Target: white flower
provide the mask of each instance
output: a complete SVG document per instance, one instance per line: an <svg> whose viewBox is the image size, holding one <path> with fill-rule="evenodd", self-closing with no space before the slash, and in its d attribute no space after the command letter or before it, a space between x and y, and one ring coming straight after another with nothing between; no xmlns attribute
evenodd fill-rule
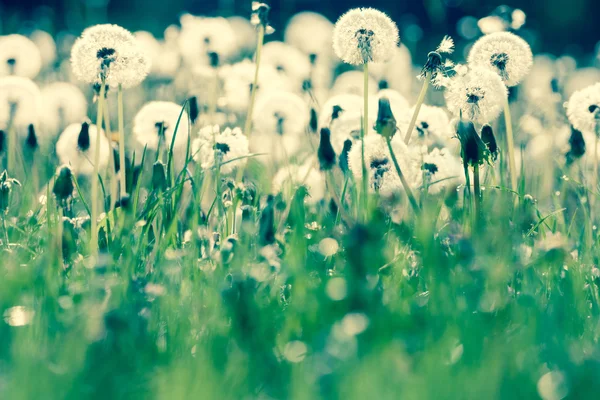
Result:
<svg viewBox="0 0 600 400"><path fill-rule="evenodd" d="M209 18L199 17L188 14L184 14L180 19L181 25L181 30L178 38L179 48L184 61L189 66L193 66L199 64L209 64L209 53L216 53L221 60L225 60L232 56L236 49L237 45L237 38L229 21L224 18L219 17L215 18Z"/></svg>
<svg viewBox="0 0 600 400"><path fill-rule="evenodd" d="M575 92L570 98L566 106L567 115L571 124L576 129L582 132L587 133L595 134L600 136L600 82L583 89Z"/></svg>
<svg viewBox="0 0 600 400"><path fill-rule="evenodd" d="M0 76L14 75L32 79L36 77L40 71L42 64L42 58L39 50L35 43L28 38L24 36L16 34L0 36Z"/></svg>
<svg viewBox="0 0 600 400"><path fill-rule="evenodd" d="M371 191L380 193L382 195L387 197L402 190L402 185L394 165L385 140L382 136L375 134L370 134L364 138L365 143L364 150L364 155L368 178L368 185ZM401 141L393 141L393 149L401 169L408 181L413 181L413 171L407 146ZM362 145L360 139L353 144L348 156L349 166L354 176L358 180L362 180Z"/></svg>
<svg viewBox="0 0 600 400"><path fill-rule="evenodd" d="M323 175L310 161L302 165L292 165L281 168L274 176L272 184L272 193L277 194L283 192L288 198L292 196L298 186L304 186L308 191L308 195L305 199L305 203L309 205L313 205L319 202L325 197L326 185Z"/></svg>
<svg viewBox="0 0 600 400"><path fill-rule="evenodd" d="M318 122L319 130L326 127L330 129L332 145L337 154L341 153L344 143L347 139L354 141L360 137L362 117L363 100L360 96L352 94L344 94L332 97L321 108ZM374 123L375 119L370 117Z"/></svg>
<svg viewBox="0 0 600 400"><path fill-rule="evenodd" d="M431 152L421 155L419 151L414 152L414 161L416 164L412 169L419 172L414 174L415 178L414 186L419 187L426 185L429 193L434 194L439 193L448 188L453 188L464 183L465 180L463 167L459 159L451 154L448 149L444 149L434 148Z"/></svg>
<svg viewBox="0 0 600 400"><path fill-rule="evenodd" d="M461 116L474 122L482 124L490 122L498 117L503 110L505 102L507 101L508 91L499 75L489 69L478 67L473 67L463 76L457 76L451 80L445 92L445 96L448 109L457 117Z"/></svg>
<svg viewBox="0 0 600 400"><path fill-rule="evenodd" d="M27 78L15 76L0 77L0 129L7 130L10 123L16 129L27 128L29 124L38 125L41 109L41 96L39 88L34 82Z"/></svg>
<svg viewBox="0 0 600 400"><path fill-rule="evenodd" d="M327 18L320 14L313 12L300 12L291 18L285 30L284 36L286 42L296 47L306 55L316 55L318 59L324 57L329 57L332 49L332 38L334 26Z"/></svg>
<svg viewBox="0 0 600 400"><path fill-rule="evenodd" d="M397 121L399 120L400 115L404 114L409 108L409 104L407 99L397 91L390 89L383 89L376 94L370 96L369 101L369 114L373 114L374 119L378 115L379 109L379 100L384 97L389 100L391 109ZM369 115L369 116L371 120L371 115Z"/></svg>
<svg viewBox="0 0 600 400"><path fill-rule="evenodd" d="M157 40L150 32L142 31L134 32L135 39L136 38L141 49L148 56L151 61L150 75L159 78L173 78L176 74L180 66L181 58L178 49L169 45L162 41Z"/></svg>
<svg viewBox="0 0 600 400"><path fill-rule="evenodd" d="M158 101L153 101L147 103L139 110L134 119L133 130L134 139L142 146L146 146L151 150L158 150L159 146L159 139L161 139L161 149L170 148L176 128L177 130L174 144L174 148L184 148L187 144L189 133L189 122L187 112L182 110L182 106L172 102Z"/></svg>
<svg viewBox="0 0 600 400"><path fill-rule="evenodd" d="M412 95L411 88L415 78L413 71L412 58L410 52L406 46L402 45L394 49L392 57L389 61L382 63L373 63L369 65L369 72L377 81L380 89L388 88L396 90L406 96Z"/></svg>
<svg viewBox="0 0 600 400"><path fill-rule="evenodd" d="M383 12L370 8L357 8L349 11L339 18L335 25L333 35L333 47L337 56L347 63L355 65L361 65L370 62L384 62L390 59L399 41L397 25Z"/></svg>
<svg viewBox="0 0 600 400"><path fill-rule="evenodd" d="M150 70L150 61L141 49L133 35L128 31L116 25L105 24L91 27L84 30L81 36L75 43L71 51L71 61L73 72L79 80L91 84L100 83L103 77L109 86L121 85L125 88L136 86L144 80Z"/></svg>
<svg viewBox="0 0 600 400"><path fill-rule="evenodd" d="M49 134L56 135L60 129L70 124L83 121L87 115L87 110L88 104L85 96L81 90L75 85L67 82L55 82L43 87L41 91L43 103L41 125Z"/></svg>
<svg viewBox="0 0 600 400"><path fill-rule="evenodd" d="M233 30L236 37L236 42L237 52L243 55L249 55L253 53L256 47L256 36L257 36L255 27L252 25L248 19L238 16L227 17L227 19Z"/></svg>
<svg viewBox="0 0 600 400"><path fill-rule="evenodd" d="M449 119L445 110L439 107L431 106L423 104L418 115L411 138L410 145L425 145L430 150L435 147L447 147L455 135L454 131L451 126ZM396 117L400 135L395 135L403 138L406 133L415 108L413 107L409 109L406 109Z"/></svg>
<svg viewBox="0 0 600 400"><path fill-rule="evenodd" d="M529 72L533 63L533 55L530 47L523 39L518 36L508 32L499 32L484 36L475 43L470 51L468 59L468 63L473 66L479 66L487 68L499 74L507 86L512 87L520 83Z"/></svg>
<svg viewBox="0 0 600 400"><path fill-rule="evenodd" d="M95 172L93 162L95 154L97 135L97 129L95 125L89 125L87 122L82 124L77 123L69 125L62 133L59 138L56 145L56 153L61 163L70 166L74 174L91 175ZM109 142L102 130L100 133L100 158L99 171L107 168L110 157Z"/></svg>
<svg viewBox="0 0 600 400"><path fill-rule="evenodd" d="M364 93L364 74L360 71L348 71L341 74L337 77L331 90L331 95L346 94L355 94L362 97ZM377 82L370 76L368 85L369 95L376 93L378 89Z"/></svg>
<svg viewBox="0 0 600 400"><path fill-rule="evenodd" d="M245 165L247 161L247 157L249 153L248 147L249 145L247 137L243 134L240 128L220 130L220 126L206 126L200 130L200 137L193 142L192 147L192 152L196 161L205 169L211 168L215 166L215 156L220 157L220 169L223 174L231 173L236 167Z"/></svg>
<svg viewBox="0 0 600 400"><path fill-rule="evenodd" d="M286 76L294 82L294 90L299 92L302 88L302 83L310 78L311 68L310 62L308 57L300 51L290 45L283 42L273 41L264 45L261 56L261 69L263 65L270 65L278 71L278 73Z"/></svg>
<svg viewBox="0 0 600 400"><path fill-rule="evenodd" d="M56 60L57 56L57 49L56 44L53 37L47 32L40 30L36 30L30 34L30 38L35 44L38 48L40 53L41 58L43 67L51 67Z"/></svg>

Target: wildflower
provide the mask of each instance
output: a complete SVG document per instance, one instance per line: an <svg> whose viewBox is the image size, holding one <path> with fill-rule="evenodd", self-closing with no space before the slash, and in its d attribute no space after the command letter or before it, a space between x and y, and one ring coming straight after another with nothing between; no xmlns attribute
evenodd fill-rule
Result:
<svg viewBox="0 0 600 400"><path fill-rule="evenodd" d="M213 18L196 17L185 13L180 19L181 25L181 30L178 39L179 49L184 62L189 66L202 65L209 65L209 53L216 53L222 59L227 59L233 55L236 49L237 42L235 33L230 23L224 18L219 17Z"/></svg>
<svg viewBox="0 0 600 400"><path fill-rule="evenodd" d="M447 59L444 60L444 56L452 54L454 50L454 42L452 38L448 36L444 36L444 37L436 49L428 54L427 60L421 71L418 79L425 79L428 75L432 84L436 87L446 86L448 76L453 72L454 65L451 60Z"/></svg>
<svg viewBox="0 0 600 400"><path fill-rule="evenodd" d="M30 34L30 38L34 43L38 49L41 57L41 64L43 68L52 67L56 61L57 57L57 47L56 43L51 35L47 32L40 30L35 30Z"/></svg>
<svg viewBox="0 0 600 400"><path fill-rule="evenodd" d="M35 128L33 124L30 124L27 129L27 134L25 142L26 147L30 150L36 150L38 147L38 139L36 135Z"/></svg>
<svg viewBox="0 0 600 400"><path fill-rule="evenodd" d="M58 203L62 206L66 206L69 202L72 197L74 189L72 172L70 167L67 165L63 165L57 169L56 176L54 184L52 191Z"/></svg>
<svg viewBox="0 0 600 400"><path fill-rule="evenodd" d="M460 120L457 126L457 135L461 144L461 156L465 165L473 166L473 167L481 165L489 157L489 152L486 146L477 133L472 122Z"/></svg>
<svg viewBox="0 0 600 400"><path fill-rule="evenodd" d="M498 148L496 140L493 131L492 127L489 125L483 125L481 132L481 138L483 142L486 146L488 150L493 161L497 160L498 152Z"/></svg>
<svg viewBox="0 0 600 400"><path fill-rule="evenodd" d="M383 12L370 8L357 8L349 11L339 18L335 25L333 33L333 47L336 55L348 64L357 65L366 64L370 62L386 62L393 53L399 41L397 25Z"/></svg>
<svg viewBox="0 0 600 400"><path fill-rule="evenodd" d="M273 41L264 45L261 55L262 64L261 67L265 65L270 65L276 69L278 73L288 77L293 83L295 91L302 89L302 83L310 79L311 67L309 60L302 52L288 44L277 41Z"/></svg>
<svg viewBox="0 0 600 400"><path fill-rule="evenodd" d="M371 96L369 100L369 109L374 111L375 114L377 114L379 105L379 100L384 97L388 99L391 109L395 116L398 116L406 111L410 107L407 99L403 95L396 91L392 89L382 89L376 94Z"/></svg>
<svg viewBox="0 0 600 400"><path fill-rule="evenodd" d="M349 117L359 115L359 118L362 113L362 99L360 96L352 94L341 94L343 95L332 96L321 108L318 123L319 129L326 127L332 131L332 138L336 138L336 127L340 121ZM340 148L335 150L341 150L341 146L345 139L343 139L340 144Z"/></svg>
<svg viewBox="0 0 600 400"><path fill-rule="evenodd" d="M10 178L6 170L4 170L0 176L0 214L5 214L9 211L12 189L13 185L21 186L20 182L14 178Z"/></svg>
<svg viewBox="0 0 600 400"><path fill-rule="evenodd" d="M297 187L301 186L307 189L308 193L304 200L307 205L314 205L324 199L326 191L326 184L323 174L317 169L309 162L302 165L291 165L281 168L275 175L272 182L272 192L276 194L284 192L288 198L293 194Z"/></svg>
<svg viewBox="0 0 600 400"><path fill-rule="evenodd" d="M424 185L429 193L434 194L440 193L446 189L450 189L464 183L465 179L462 166L459 160L450 153L448 149L441 149L437 148L422 156L417 157L418 169L422 172L419 174L415 174L416 181L415 186Z"/></svg>
<svg viewBox="0 0 600 400"><path fill-rule="evenodd" d="M276 31L269 24L268 13L269 15L270 8L267 4L254 1L253 0L252 5L251 24L255 26L263 26L264 30L267 35L274 33Z"/></svg>
<svg viewBox="0 0 600 400"><path fill-rule="evenodd" d="M463 76L457 76L453 78L446 89L445 96L448 109L456 116L461 116L477 123L484 124L488 123L497 118L503 110L508 95L508 91L499 75L491 70L479 67L473 67Z"/></svg>
<svg viewBox="0 0 600 400"><path fill-rule="evenodd" d="M253 53L255 49L257 41L256 40L256 31L254 27L247 18L237 16L233 16L227 18L234 32L236 39L236 48L238 56L242 57Z"/></svg>
<svg viewBox="0 0 600 400"><path fill-rule="evenodd" d="M336 155L331 144L330 131L327 127L320 130L320 141L318 151L318 157L321 170L324 171L330 170L335 164L336 159Z"/></svg>
<svg viewBox="0 0 600 400"><path fill-rule="evenodd" d="M288 23L284 33L285 41L298 49L308 56L314 55L317 56L317 60L328 57L332 49L332 38L334 26L327 18L320 14L313 12L301 12L294 15Z"/></svg>
<svg viewBox="0 0 600 400"><path fill-rule="evenodd" d="M37 125L41 109L41 96L39 88L34 82L27 78L14 76L0 78L0 129L8 130L10 124L17 129L25 129L31 124Z"/></svg>
<svg viewBox="0 0 600 400"><path fill-rule="evenodd" d="M135 38L130 32L116 25L105 24L94 26L86 29L75 43L71 51L71 63L73 72L79 80L91 84L96 84L103 81L110 86L116 86L120 85L125 88L136 86L147 76L150 68L150 61L142 51Z"/></svg>
<svg viewBox="0 0 600 400"><path fill-rule="evenodd" d="M56 153L60 162L71 167L73 174L90 175L94 173L94 169L93 160L95 152L96 141L98 133L96 126L85 122L82 124L75 123L67 126L60 136L56 144ZM98 169L101 170L107 168L109 159L109 142L102 130L100 133L100 155Z"/></svg>
<svg viewBox="0 0 600 400"><path fill-rule="evenodd" d="M0 77L12 75L32 79L36 77L40 71L42 64L41 54L35 43L28 38L24 36L16 34L0 36Z"/></svg>
<svg viewBox="0 0 600 400"><path fill-rule="evenodd" d="M594 134L600 137L600 83L596 83L572 94L566 106L566 110L569 121L574 128L584 133Z"/></svg>
<svg viewBox="0 0 600 400"><path fill-rule="evenodd" d="M410 52L406 46L401 44L393 50L390 60L382 63L373 63L369 65L369 73L377 82L378 89L392 89L397 91L406 96L410 95L413 81L413 71L412 58Z"/></svg>
<svg viewBox="0 0 600 400"><path fill-rule="evenodd" d="M83 120L87 115L88 104L85 96L81 90L75 85L67 82L54 82L42 88L41 93L43 105L40 125L49 133L53 135L57 133L62 128L70 124Z"/></svg>
<svg viewBox="0 0 600 400"><path fill-rule="evenodd" d="M500 32L484 36L475 43L470 51L468 58L468 63L472 66L478 66L487 68L499 74L505 84L509 87L515 86L520 83L529 72L533 63L533 55L530 47L523 39L516 35L508 32Z"/></svg>
<svg viewBox="0 0 600 400"><path fill-rule="evenodd" d="M235 168L246 165L248 153L248 139L242 132L240 128L228 128L222 131L219 126L208 126L200 129L200 137L193 142L192 147L192 152L196 161L205 169L215 167L215 157L218 157L218 164L222 173L225 174L231 173Z"/></svg>
<svg viewBox="0 0 600 400"><path fill-rule="evenodd" d="M586 143L582 132L572 128L571 130L571 134L569 138L569 144L570 148L566 155L567 164L572 164L576 160L580 158L585 154L586 150Z"/></svg>
<svg viewBox="0 0 600 400"><path fill-rule="evenodd" d="M454 136L446 111L442 108L423 104L415 122L415 131L411 138L409 144L414 145L424 145L431 149L435 147L444 147L448 146L450 141ZM409 109L405 109L398 115L398 126L401 132L406 132L414 111L414 106Z"/></svg>
<svg viewBox="0 0 600 400"><path fill-rule="evenodd" d="M367 135L364 139L365 143L364 148L364 155L368 176L368 186L371 191L379 193L384 196L389 196L400 191L402 187L401 181L394 167L393 162L384 138L379 135ZM412 165L410 165L408 149L402 141L392 141L393 148L403 173L412 181L413 172ZM352 147L348 154L349 167L356 179L361 180L363 179L362 173L361 144L358 140Z"/></svg>
<svg viewBox="0 0 600 400"><path fill-rule="evenodd" d="M147 103L139 110L134 119L133 128L133 134L137 142L151 150L158 150L159 146L167 146L162 148L170 148L175 134L174 148L184 148L187 144L189 133L188 113L179 105L175 103L162 101L153 101Z"/></svg>
<svg viewBox="0 0 600 400"><path fill-rule="evenodd" d="M381 97L378 102L378 108L377 119L375 125L375 130L382 136L387 139L391 139L396 132L397 128L396 124L396 120L393 113L391 109L390 102L386 97Z"/></svg>
<svg viewBox="0 0 600 400"><path fill-rule="evenodd" d="M177 48L168 45L163 41L157 40L150 32L142 31L134 32L134 35L141 49L149 58L151 67L149 73L150 76L157 78L174 78L180 66L181 61L181 57Z"/></svg>
<svg viewBox="0 0 600 400"><path fill-rule="evenodd" d="M364 94L364 82L363 73L359 71L347 71L337 77L331 90L331 94L335 95L344 94L354 94L362 97ZM369 77L369 85L368 94L372 95L376 93L378 89L376 81L371 77Z"/></svg>

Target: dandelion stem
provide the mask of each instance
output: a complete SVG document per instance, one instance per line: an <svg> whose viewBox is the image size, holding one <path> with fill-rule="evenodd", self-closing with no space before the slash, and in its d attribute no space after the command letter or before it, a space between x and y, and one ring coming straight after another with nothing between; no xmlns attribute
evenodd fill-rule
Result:
<svg viewBox="0 0 600 400"><path fill-rule="evenodd" d="M115 164L113 148L112 143L112 133L111 128L110 115L108 105L105 101L104 110L104 123L105 133L107 137L109 161L109 166L108 170L110 174L109 180L110 188L110 210L114 209L116 202L118 194L118 185L116 175L116 168Z"/></svg>
<svg viewBox="0 0 600 400"><path fill-rule="evenodd" d="M474 222L474 227L473 231L476 231L479 224L480 219L481 215L481 198L480 175L480 166L476 164L473 167L474 194L474 207L475 211Z"/></svg>
<svg viewBox="0 0 600 400"><path fill-rule="evenodd" d="M365 146L364 139L368 132L368 104L369 82L368 62L367 61L364 65L363 75L364 79L363 97L364 99L363 126L361 130L361 153L362 183L362 189L361 194L363 211L364 211L366 217L368 210L368 177L365 159Z"/></svg>
<svg viewBox="0 0 600 400"><path fill-rule="evenodd" d="M120 168L119 172L120 186L120 196L123 197L127 193L126 184L126 176L125 153L125 145L124 122L123 97L123 92L121 83L120 85L119 83L117 95L118 109L118 119L119 141L119 152Z"/></svg>
<svg viewBox="0 0 600 400"><path fill-rule="evenodd" d="M92 255L97 254L98 248L98 228L97 223L99 211L99 204L98 200L99 192L99 173L100 151L100 138L102 126L102 122L105 88L105 81L102 80L98 97L97 114L97 132L94 153L94 172L92 176L92 194L91 192L92 200L91 230L90 249Z"/></svg>
<svg viewBox="0 0 600 400"><path fill-rule="evenodd" d="M253 112L257 89L258 83L259 71L261 54L264 40L265 31L265 27L260 23L258 30L257 47L255 57L255 72L252 86L251 91L250 103L249 103L244 132L246 136L249 136L251 131L252 125Z"/></svg>
<svg viewBox="0 0 600 400"><path fill-rule="evenodd" d="M419 214L420 210L419 206L406 179L402 172L392 147L390 138L386 138L386 142L394 165L397 173L399 177L404 188L410 203L414 210L416 214Z"/></svg>
<svg viewBox="0 0 600 400"><path fill-rule="evenodd" d="M7 249L9 248L9 238L8 231L6 225L6 216L3 212L0 218L2 220L3 240L4 247Z"/></svg>
<svg viewBox="0 0 600 400"><path fill-rule="evenodd" d="M517 192L517 175L515 159L514 148L514 140L512 126L510 107L509 105L508 98L506 98L504 106L505 127L506 127L508 153L509 161L509 172L511 183L511 189L515 192Z"/></svg>
<svg viewBox="0 0 600 400"><path fill-rule="evenodd" d="M415 108L410 122L405 135L404 141L407 145L410 140L413 131L420 111L420 109L423 103L430 83L431 76L430 72L427 72L425 77L423 78L424 80L419 96L415 105Z"/></svg>
<svg viewBox="0 0 600 400"><path fill-rule="evenodd" d="M341 200L336 191L334 183L334 177L332 171L324 171L326 181L326 185L333 199L336 204L337 208L336 225L338 219L340 216L344 219L346 223L350 223L351 219L345 209Z"/></svg>

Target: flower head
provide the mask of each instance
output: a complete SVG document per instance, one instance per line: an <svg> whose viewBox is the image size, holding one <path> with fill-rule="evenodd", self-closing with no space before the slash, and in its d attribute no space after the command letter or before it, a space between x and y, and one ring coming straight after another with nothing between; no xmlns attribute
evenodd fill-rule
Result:
<svg viewBox="0 0 600 400"><path fill-rule="evenodd" d="M508 91L499 75L489 69L478 67L473 67L464 76L457 76L451 79L446 89L445 96L448 109L456 116L468 119L481 124L487 123L497 118L502 111L508 95Z"/></svg>
<svg viewBox="0 0 600 400"><path fill-rule="evenodd" d="M245 165L247 161L247 157L249 153L249 145L247 137L243 134L240 128L236 128L232 129L228 128L222 131L219 126L208 126L200 129L200 137L193 142L192 147L192 152L196 161L205 169L212 168L215 164L216 157L222 174L227 174L233 171L236 167Z"/></svg>
<svg viewBox="0 0 600 400"><path fill-rule="evenodd" d="M473 45L468 57L468 63L472 66L478 66L490 69L499 74L506 85L510 87L515 86L520 83L529 72L533 63L533 55L530 47L523 39L516 35L508 32L499 32L484 36Z"/></svg>
<svg viewBox="0 0 600 400"><path fill-rule="evenodd" d="M84 30L81 36L75 43L71 51L71 63L73 71L79 80L91 84L96 84L104 81L109 85L114 86L121 85L126 88L138 85L148 74L150 67L150 61L141 49L133 35L128 31L116 25L105 24L91 27Z"/></svg>
<svg viewBox="0 0 600 400"><path fill-rule="evenodd" d="M263 65L271 65L278 73L283 75L294 82L294 90L300 91L304 82L310 79L311 69L309 58L300 51L290 45L283 42L273 41L264 45L261 57L261 69Z"/></svg>
<svg viewBox="0 0 600 400"><path fill-rule="evenodd" d="M30 124L37 125L40 114L42 101L40 91L38 87L34 82L27 78L15 76L0 77L0 129L7 130L10 124L17 129L27 128Z"/></svg>
<svg viewBox="0 0 600 400"><path fill-rule="evenodd" d="M90 175L94 173L94 167L93 162L98 131L95 125L90 125L87 121L82 124L76 123L70 125L63 131L58 140L56 146L56 153L61 163L70 166L74 174ZM97 169L102 170L107 168L110 156L109 149L109 142L102 130L100 133L100 163Z"/></svg>
<svg viewBox="0 0 600 400"><path fill-rule="evenodd" d="M153 101L147 103L139 110L134 119L133 134L137 142L141 145L153 150L158 150L159 144L168 148L170 147L174 136L176 133L174 148L184 148L187 144L189 133L188 115L184 109L182 112L182 106L172 102L158 101Z"/></svg>
<svg viewBox="0 0 600 400"><path fill-rule="evenodd" d="M334 26L327 18L320 14L312 12L300 12L292 17L288 23L284 33L285 41L298 49L308 56L315 55L319 58L328 57L331 52L332 41L332 37Z"/></svg>
<svg viewBox="0 0 600 400"><path fill-rule="evenodd" d="M35 43L28 38L24 36L16 34L0 36L0 76L14 75L32 79L38 75L42 66L42 60L40 52Z"/></svg>
<svg viewBox="0 0 600 400"><path fill-rule="evenodd" d="M584 133L588 133L595 134L600 136L600 82L583 89L575 92L570 98L566 106L567 115L572 126L576 129Z"/></svg>
<svg viewBox="0 0 600 400"><path fill-rule="evenodd" d="M51 34L45 31L41 30L35 30L30 34L30 38L35 44L38 48L40 53L41 59L42 67L51 67L55 62L57 58L57 46L55 41Z"/></svg>
<svg viewBox="0 0 600 400"><path fill-rule="evenodd" d="M428 149L448 147L450 141L455 135L452 128L445 110L439 107L425 105L422 105L414 127L415 131L411 138L410 145L425 145ZM398 119L398 125L401 132L406 132L415 109L413 107L399 114Z"/></svg>
<svg viewBox="0 0 600 400"><path fill-rule="evenodd" d="M412 58L410 52L406 46L402 45L394 49L391 57L387 62L379 63L373 63L369 65L369 73L377 80L379 89L394 89L406 96L411 95L411 88L413 81L413 71Z"/></svg>
<svg viewBox="0 0 600 400"><path fill-rule="evenodd" d="M416 186L426 186L429 193L434 194L442 192L445 188L452 188L464 183L464 176L463 167L459 159L451 154L448 149L444 149L435 148L431 152L423 154L415 154L414 162L415 164L414 169L421 172L415 174Z"/></svg>
<svg viewBox="0 0 600 400"><path fill-rule="evenodd" d="M347 63L354 65L360 65L372 62L385 62L394 54L394 50L397 46L399 39L397 26L386 14L378 10L370 8L357 8L349 11L340 17L335 26L333 34L333 47L337 56Z"/></svg>
<svg viewBox="0 0 600 400"><path fill-rule="evenodd" d="M42 88L41 92L43 104L42 113L41 124L45 131L53 135L58 134L59 129L63 128L70 124L82 121L86 118L88 104L85 96L81 90L75 85L67 82L54 82Z"/></svg>
<svg viewBox="0 0 600 400"><path fill-rule="evenodd" d="M141 49L148 56L151 61L151 67L149 75L158 78L173 78L176 74L180 66L181 61L181 57L177 48L166 44L165 42L157 40L150 32L142 31L134 32L134 35L138 42Z"/></svg>
<svg viewBox="0 0 600 400"><path fill-rule="evenodd" d="M345 141L349 139L353 141L360 137L363 101L360 96L352 94L344 94L331 97L321 108L318 124L319 130L325 128L329 128L331 133L331 142L334 149L338 155L342 152ZM370 118L374 123L375 112Z"/></svg>
<svg viewBox="0 0 600 400"><path fill-rule="evenodd" d="M275 29L270 26L269 21L269 14L270 8L267 4L256 1L253 1L252 4L251 23L255 26L263 26L267 35L274 33Z"/></svg>
<svg viewBox="0 0 600 400"><path fill-rule="evenodd" d="M179 48L184 61L188 66L205 65L209 65L211 53L217 54L221 59L226 59L232 56L236 50L237 46L237 39L232 27L228 20L220 17L212 18L207 18L184 14L181 18L181 23L182 27L178 40Z"/></svg>
<svg viewBox="0 0 600 400"><path fill-rule="evenodd" d="M281 168L275 175L272 182L272 192L276 194L284 192L287 196L285 197L291 197L298 186L302 186L306 188L308 192L304 200L306 204L313 205L319 202L325 197L326 189L325 181L323 175L318 169L313 167L312 163L310 162L303 165L291 165Z"/></svg>

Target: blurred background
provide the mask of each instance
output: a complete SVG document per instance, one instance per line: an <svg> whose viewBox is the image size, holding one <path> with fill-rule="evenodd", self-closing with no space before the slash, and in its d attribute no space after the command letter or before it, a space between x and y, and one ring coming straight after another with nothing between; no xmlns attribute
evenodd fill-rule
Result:
<svg viewBox="0 0 600 400"><path fill-rule="evenodd" d="M268 2L272 8L271 17L272 25L278 30L273 39L279 39L287 20L295 13L306 10L320 12L333 21L349 8L364 6L374 7L386 12L396 21L401 31L402 40L412 51L415 57L425 56L444 34L452 35L460 45L460 41L469 41L480 34L477 28L477 20L489 14L498 6L504 4L523 10L527 16L526 26L519 32L532 46L535 52L545 52L557 55L568 54L582 60L586 56L597 54L600 35L597 19L600 14L600 0L416 0L402 1L376 0L273 0ZM41 28L55 34L64 29L76 34L91 24L107 22L119 24L130 30L148 30L159 36L167 26L178 22L179 15L184 12L200 15L219 16L241 15L249 17L251 4L250 0L129 0L125 1L103 0L2 0L0 4L0 34L13 33L26 33L35 28Z"/></svg>

